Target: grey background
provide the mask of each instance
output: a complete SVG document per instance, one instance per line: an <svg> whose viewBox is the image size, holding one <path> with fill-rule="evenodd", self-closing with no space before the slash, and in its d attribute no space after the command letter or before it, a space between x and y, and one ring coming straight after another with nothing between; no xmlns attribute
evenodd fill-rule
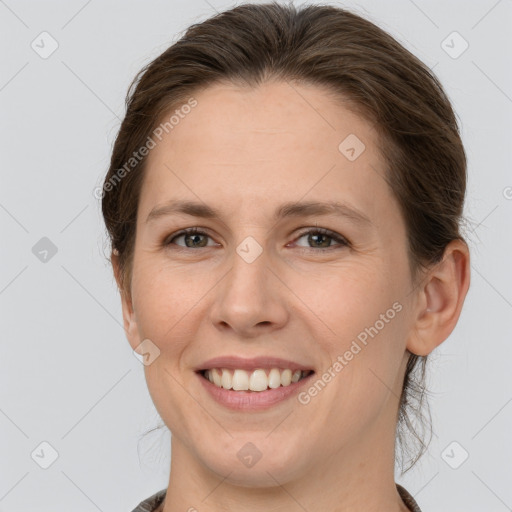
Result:
<svg viewBox="0 0 512 512"><path fill-rule="evenodd" d="M122 2L92 0L52 1L0 0L0 120L1 161L0 220L2 230L0 283L1 340L0 371L0 511L129 511L141 500L167 485L169 462L169 435L164 428L143 437L143 433L161 423L146 389L142 365L133 354L124 335L119 297L106 259L107 243L94 188L101 185L124 108L125 91L136 72L178 38L186 27L234 4L214 0ZM512 4L510 0L454 1L381 1L340 2L385 28L438 74L459 116L469 160L469 179L466 232L472 253L472 283L459 324L451 336L431 357L429 381L435 433L430 449L414 469L398 480L414 495L425 512L455 510L497 512L512 510L511 462L512 388L510 376L512 292L511 250L512 186L511 164L512 92L511 52ZM30 45L45 30L59 43L56 52L44 59ZM463 48L461 39L445 39L456 30L470 47L456 59L445 52L447 44L457 53ZM39 466L51 458L51 448L41 442L48 442L59 456L47 470ZM58 251L41 260L49 246L46 236ZM456 469L463 457L464 449L470 456Z"/></svg>

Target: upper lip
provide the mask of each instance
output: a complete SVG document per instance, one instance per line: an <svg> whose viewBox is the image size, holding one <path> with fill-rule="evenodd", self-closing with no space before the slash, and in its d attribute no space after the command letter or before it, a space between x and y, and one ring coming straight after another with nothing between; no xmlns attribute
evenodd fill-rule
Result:
<svg viewBox="0 0 512 512"><path fill-rule="evenodd" d="M251 358L242 358L235 356L220 356L208 360L204 362L198 367L197 366L196 371L201 371L215 368L242 369L248 371L258 369L265 369L280 368L296 370L313 370L310 366L306 365L290 360L286 360L281 358L266 356L262 356Z"/></svg>

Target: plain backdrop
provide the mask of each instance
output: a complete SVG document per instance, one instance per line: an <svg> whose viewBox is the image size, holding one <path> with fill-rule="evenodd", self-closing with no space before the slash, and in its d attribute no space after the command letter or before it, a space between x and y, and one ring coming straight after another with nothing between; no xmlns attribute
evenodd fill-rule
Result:
<svg viewBox="0 0 512 512"><path fill-rule="evenodd" d="M74 0L70 1L0 0L0 162L1 176L0 199L1 246L0 287L1 340L0 363L0 511L132 511L141 500L167 486L169 463L169 434L164 428L143 436L160 422L147 391L142 365L132 352L123 332L120 301L106 256L108 247L98 201L93 192L107 171L111 148L124 112L124 100L128 85L138 70L175 41L189 25L235 5L218 0L152 1ZM458 1L364 0L332 3L350 8L384 28L433 69L445 87L460 120L469 163L466 235L472 252L472 283L459 323L450 337L433 353L428 371L435 434L428 452L411 472L395 479L412 493L424 511L504 512L512 509L512 389L510 365L512 354L512 271L510 266L512 211L511 139L512 127L512 3L507 0Z"/></svg>

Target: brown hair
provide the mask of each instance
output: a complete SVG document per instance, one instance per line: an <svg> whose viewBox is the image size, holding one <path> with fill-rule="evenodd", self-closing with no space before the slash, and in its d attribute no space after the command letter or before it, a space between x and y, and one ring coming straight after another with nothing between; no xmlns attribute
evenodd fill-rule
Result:
<svg viewBox="0 0 512 512"><path fill-rule="evenodd" d="M132 170L125 165L146 142L164 115L189 100L192 94L219 82L227 82L253 87L270 80L292 80L318 86L330 92L375 126L380 138L380 149L388 167L385 178L398 202L406 224L411 272L414 278L424 269L441 260L447 243L455 239L463 239L460 230L466 185L466 157L453 109L441 85L429 68L388 34L369 21L347 10L332 6L309 5L298 9L292 5L281 5L275 2L262 5L244 4L191 26L181 38L139 72L131 84L126 101L127 110L114 145L110 166L103 187L102 210L112 247L112 255L118 260L120 291L129 295L136 226L136 217L146 158L131 162ZM411 420L413 415L420 419L419 425L423 430L426 424L422 406L425 398L425 366L427 357L410 354L403 384L397 428L397 438L402 449L402 467L407 448L406 429L410 430L421 446L408 469L422 456L426 446Z"/></svg>

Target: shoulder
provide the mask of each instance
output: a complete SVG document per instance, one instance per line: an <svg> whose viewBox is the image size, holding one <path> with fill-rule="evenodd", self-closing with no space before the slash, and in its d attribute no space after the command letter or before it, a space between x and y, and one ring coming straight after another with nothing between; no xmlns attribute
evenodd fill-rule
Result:
<svg viewBox="0 0 512 512"><path fill-rule="evenodd" d="M143 501L139 503L139 505L131 512L156 512L163 501L165 497L166 493L166 489L164 489L159 491Z"/></svg>

